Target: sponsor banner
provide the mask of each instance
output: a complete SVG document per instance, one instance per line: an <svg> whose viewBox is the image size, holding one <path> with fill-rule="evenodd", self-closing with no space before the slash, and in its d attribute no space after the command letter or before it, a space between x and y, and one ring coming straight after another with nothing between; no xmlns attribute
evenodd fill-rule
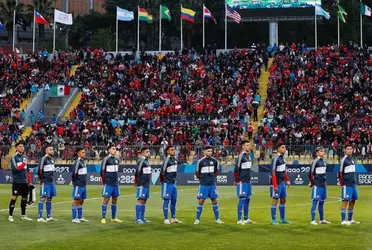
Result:
<svg viewBox="0 0 372 250"><path fill-rule="evenodd" d="M357 174L357 184L360 185L372 185L372 173L361 173Z"/></svg>
<svg viewBox="0 0 372 250"><path fill-rule="evenodd" d="M298 173L296 174L303 173L309 173L310 171L310 161L309 164L299 164L297 165L293 164L289 164L285 165L287 166L288 173ZM363 172L372 172L372 164L355 164L356 168L356 172L362 173ZM327 168L326 171L329 172L338 172L339 170L339 164L327 164ZM262 164L264 165L259 165L259 172L271 172L271 165L267 164Z"/></svg>
<svg viewBox="0 0 372 250"><path fill-rule="evenodd" d="M193 174L189 173L178 173L177 176L177 185L198 185L201 183L200 182L197 177ZM217 176L216 181L217 185L232 185L234 184L234 180L233 173L229 172L231 173L222 174Z"/></svg>

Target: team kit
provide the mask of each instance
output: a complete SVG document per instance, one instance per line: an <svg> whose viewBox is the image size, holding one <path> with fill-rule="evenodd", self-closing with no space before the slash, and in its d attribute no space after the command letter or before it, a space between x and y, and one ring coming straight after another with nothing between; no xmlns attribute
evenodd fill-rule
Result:
<svg viewBox="0 0 372 250"><path fill-rule="evenodd" d="M211 201L216 224L224 224L220 218L218 200L218 191L216 183L219 167L219 161L212 157L213 152L212 147L207 145L203 152L204 156L197 161L195 174L200 182L197 193L197 201L195 225L200 223L205 200L210 199ZM286 217L286 207L287 189L290 185L290 181L287 171L284 156L287 147L282 143L277 143L271 162L272 172L271 176L270 195L272 199L271 208L271 225L292 224ZM9 206L9 221L14 222L13 214L17 198L21 195L21 220L33 221L26 214L26 209L30 204L29 197L34 191L27 159L24 152L24 142L19 142L15 144L16 154L11 157L11 169L13 177L12 194ZM249 206L252 193L251 180L251 174L252 160L250 156L251 148L249 141L241 141L242 151L235 160L234 176L238 201L237 210L237 225L256 224L249 217ZM353 150L352 146L345 144L344 151L345 155L341 161L338 176L341 188L341 225L360 224L353 219L355 201L359 199L356 183L355 164L351 157ZM325 153L323 147L316 147L315 152L315 157L311 163L309 177L311 190L311 225L330 224L324 217L324 205L327 198L326 177L326 163L323 159ZM117 201L120 194L118 178L119 160L116 156L116 145L111 145L107 147L108 155L103 159L101 169L101 177L103 185L102 194L102 212L101 223L106 224L106 212L111 198L111 222L116 223L122 222L117 216ZM176 218L177 190L176 182L178 165L174 146L168 146L165 150L167 156L164 160L160 177L161 185L161 197L163 201L163 208L164 224L183 223ZM38 205L38 215L37 222L44 222L57 221L52 216L52 201L56 194L56 189L54 173L54 151L52 146L45 146L45 154L40 161L38 171L40 182L40 199ZM148 147L141 147L135 173L136 196L137 200L135 208L135 224L151 223L145 216L147 200L150 196L150 186L152 169L148 160L150 156L150 151ZM83 207L84 201L87 197L87 167L85 163L86 153L84 148L77 148L75 160L72 169L72 222L77 224L89 221L83 217ZM319 213L319 223L315 220L317 208ZM276 215L279 202L280 220ZM46 217L43 216L44 204L46 209Z"/></svg>

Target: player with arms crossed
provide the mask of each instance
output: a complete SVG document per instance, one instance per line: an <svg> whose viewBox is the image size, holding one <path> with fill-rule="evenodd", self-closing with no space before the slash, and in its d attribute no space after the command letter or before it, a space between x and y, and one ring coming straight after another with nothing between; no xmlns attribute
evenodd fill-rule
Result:
<svg viewBox="0 0 372 250"><path fill-rule="evenodd" d="M344 151L345 155L342 159L340 164L339 177L340 186L342 187L341 200L342 198L341 215L341 225L361 224L361 223L353 220L353 211L355 204L356 200L358 200L358 192L356 184L355 164L351 157L352 156L353 148L351 145L346 144L344 147ZM348 207L348 220L346 220L346 210Z"/></svg>
<svg viewBox="0 0 372 250"><path fill-rule="evenodd" d="M134 185L137 189L136 194L137 201L135 209L136 213L136 219L135 223L140 224L148 223L152 222L145 218L146 204L149 198L150 190L150 185L152 173L151 164L147 161L150 156L150 151L148 147L142 147L140 150L140 155L137 164L137 168L135 174L135 181Z"/></svg>
<svg viewBox="0 0 372 250"><path fill-rule="evenodd" d="M52 216L51 211L52 213L52 200L56 195L56 189L54 173L55 169L54 160L53 155L54 157L54 150L52 146L49 145L45 147L45 155L41 158L38 173L40 181L40 200L38 206L38 217L37 221L40 222L57 221ZM44 204L46 201L46 207L47 217L45 221L42 216Z"/></svg>
<svg viewBox="0 0 372 250"><path fill-rule="evenodd" d="M316 212L316 208L318 204L318 207L320 219L319 224L331 224L324 219L324 203L327 198L326 181L326 164L323 158L325 153L323 147L317 147L315 150L316 157L311 163L311 168L309 174L309 179L310 181L309 186L312 187L312 192L311 197L312 201L311 214L311 225L319 225L315 220Z"/></svg>
<svg viewBox="0 0 372 250"><path fill-rule="evenodd" d="M252 224L256 223L249 219L248 214L249 210L249 206L251 194L251 171L252 161L249 155L251 150L249 141L242 141L241 143L242 151L239 155L236 161L234 172L234 176L235 182L237 186L237 196L239 200L237 211L237 224L241 225L248 224ZM242 219L242 211L244 207L244 222Z"/></svg>
<svg viewBox="0 0 372 250"><path fill-rule="evenodd" d="M101 223L106 225L106 218L107 205L111 197L111 209L112 215L111 222L121 223L122 221L116 218L117 206L117 199L120 195L118 177L119 159L116 158L116 149L115 145L111 145L107 147L108 154L104 159L101 166L101 175L102 181L104 186L102 192L103 201L102 208L102 216Z"/></svg>
<svg viewBox="0 0 372 250"><path fill-rule="evenodd" d="M286 219L285 214L285 208L287 193L287 186L290 187L290 180L287 171L286 167L286 163L284 159L284 155L286 151L286 147L283 143L279 142L276 147L278 154L273 158L271 163L272 169L270 192L272 198L271 213L272 225L278 225L278 222L276 220L276 213L278 200L280 199L280 203L279 207L280 213L280 223L291 224L291 222Z"/></svg>
<svg viewBox="0 0 372 250"><path fill-rule="evenodd" d="M167 157L164 161L162 170L160 178L162 185L161 196L164 201L163 205L164 223L165 224L178 223L182 223L182 221L179 221L176 217L177 190L176 184L177 170L177 161L175 157L175 150L174 146L167 146L165 152L167 153ZM171 202L170 206L171 214L171 220L168 219L168 211L169 201Z"/></svg>
<svg viewBox="0 0 372 250"><path fill-rule="evenodd" d="M12 188L12 195L9 206L9 215L8 219L10 222L14 222L13 213L18 196L22 196L20 205L21 209L21 220L25 220L29 221L33 220L26 216L27 197L28 195L29 183L31 183L31 176L29 170L27 159L24 153L24 142L20 141L15 144L16 152L11 158L10 165L11 163L11 168L13 181Z"/></svg>
<svg viewBox="0 0 372 250"><path fill-rule="evenodd" d="M72 223L90 222L82 217L83 211L83 203L87 196L86 186L87 180L86 181L87 173L87 168L84 160L86 157L86 151L82 148L77 148L76 151L77 158L73 164L72 173L72 179L73 183L72 196L73 200L72 207Z"/></svg>
<svg viewBox="0 0 372 250"><path fill-rule="evenodd" d="M217 224L221 224L225 223L219 218L219 209L217 201L218 196L218 192L216 182L216 178L218 174L219 163L218 160L212 157L212 147L208 145L204 147L204 156L197 162L196 171L196 176L200 181L199 190L198 188L197 198L199 201L197 208L196 219L194 224L200 224L200 219L202 212L205 199L210 198L212 202L213 206L213 210L215 217L215 221Z"/></svg>

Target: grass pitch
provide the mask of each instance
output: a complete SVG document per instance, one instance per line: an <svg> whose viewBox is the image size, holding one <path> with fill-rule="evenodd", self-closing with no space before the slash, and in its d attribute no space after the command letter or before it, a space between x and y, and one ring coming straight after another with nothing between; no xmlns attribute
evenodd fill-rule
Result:
<svg viewBox="0 0 372 250"><path fill-rule="evenodd" d="M14 213L15 223L7 222L9 200L11 193L11 185L0 185L0 249L92 249L221 249L363 249L372 249L372 187L366 186L359 186L360 200L356 203L355 214L355 220L361 221L360 225L340 226L340 188L336 186L328 186L328 199L325 205L325 217L333 224L314 226L310 225L310 197L311 189L303 186L291 187L288 191L287 216L293 223L292 225L282 225L274 226L270 225L270 205L269 188L265 186L253 186L253 193L250 210L250 218L258 223L254 225L236 225L236 214L237 200L234 186L219 187L220 196L219 201L221 218L226 224L220 225L214 224L214 218L210 201L205 203L200 225L193 225L197 203L196 198L197 186L179 186L177 217L185 223L168 225L163 224L162 203L159 186L152 186L147 208L146 217L153 223L141 225L134 224L135 192L135 187L121 186L121 195L118 202L118 218L123 220L123 224L114 224L109 221L104 225L100 224L101 206L102 200L100 196L102 186L88 186L88 197L84 205L84 216L90 223L75 224L71 223L71 186L57 186L57 196L53 201L53 217L58 219L58 222L39 223L35 222L37 215L37 205L29 209L27 215L35 220L31 222L20 220L19 200ZM110 205L107 212L107 219L111 216Z"/></svg>

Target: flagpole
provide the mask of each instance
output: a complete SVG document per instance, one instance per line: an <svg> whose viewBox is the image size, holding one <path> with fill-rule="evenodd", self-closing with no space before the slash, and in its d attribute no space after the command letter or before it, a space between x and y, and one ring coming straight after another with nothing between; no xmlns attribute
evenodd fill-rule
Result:
<svg viewBox="0 0 372 250"><path fill-rule="evenodd" d="M34 8L34 12L33 15L34 13L33 18L33 40L32 51L34 54L35 50L35 25L36 27L35 18L35 10Z"/></svg>
<svg viewBox="0 0 372 250"><path fill-rule="evenodd" d="M205 47L205 17L204 13L205 7L203 3L203 51Z"/></svg>
<svg viewBox="0 0 372 250"><path fill-rule="evenodd" d="M227 5L225 2L225 52L227 49Z"/></svg>
<svg viewBox="0 0 372 250"><path fill-rule="evenodd" d="M181 52L182 54L183 46L183 26L182 17L182 13L180 17L180 23L181 27L180 31L181 29L181 46L180 44L181 48ZM181 6L181 12L182 10L182 4Z"/></svg>
<svg viewBox="0 0 372 250"><path fill-rule="evenodd" d="M15 36L16 30L16 9L14 9L13 14L14 14L13 17L13 35L12 50L14 54L15 46L15 42L16 34Z"/></svg>
<svg viewBox="0 0 372 250"><path fill-rule="evenodd" d="M138 14L137 27L138 27L137 30L137 57L139 57L140 53L140 40L139 42L140 36L140 32L139 28L140 29L139 14L139 5L138 7L138 11L137 9Z"/></svg>
<svg viewBox="0 0 372 250"><path fill-rule="evenodd" d="M161 12L162 7L160 4L159 13L159 52L161 52L161 44L162 46L161 41L161 31L162 25L161 27L162 23L162 20L161 22L162 17L162 13Z"/></svg>
<svg viewBox="0 0 372 250"><path fill-rule="evenodd" d="M317 38L318 40L317 35L317 20L316 9L316 5L314 11L315 9L315 49L317 49Z"/></svg>
<svg viewBox="0 0 372 250"><path fill-rule="evenodd" d="M363 18L361 11L360 12L360 46L362 49L363 45L363 22L362 18ZM362 4L362 0L360 0L360 4Z"/></svg>
<svg viewBox="0 0 372 250"><path fill-rule="evenodd" d="M116 55L118 52L118 10L117 8L116 11ZM118 8L118 6L116 7Z"/></svg>
<svg viewBox="0 0 372 250"><path fill-rule="evenodd" d="M338 48L340 45L340 23L339 19L340 19L338 16L337 21L338 35L338 41L337 39L338 43Z"/></svg>
<svg viewBox="0 0 372 250"><path fill-rule="evenodd" d="M55 37L56 29L56 25L55 18L56 14L55 16L55 11L54 9L54 14L53 29L53 53L55 50L55 43L56 35Z"/></svg>

